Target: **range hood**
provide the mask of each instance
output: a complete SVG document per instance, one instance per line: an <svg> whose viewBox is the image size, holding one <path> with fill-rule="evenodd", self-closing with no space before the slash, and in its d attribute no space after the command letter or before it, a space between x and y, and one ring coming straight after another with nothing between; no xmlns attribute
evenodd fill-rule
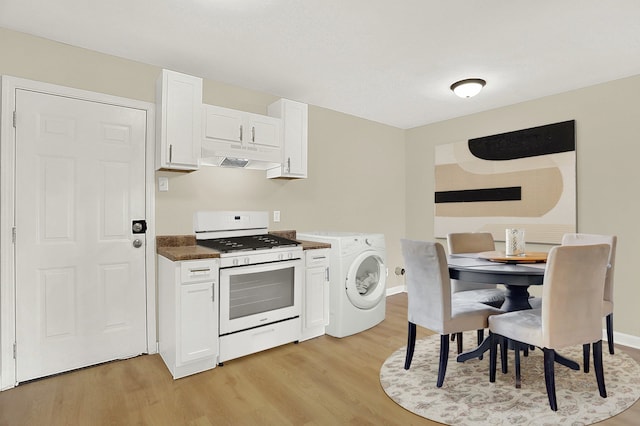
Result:
<svg viewBox="0 0 640 426"><path fill-rule="evenodd" d="M235 168L240 168L260 170L268 170L276 167L280 167L280 150L268 152L250 149L245 147L241 148L221 148L219 144L204 139L202 143L200 164L205 165Z"/></svg>

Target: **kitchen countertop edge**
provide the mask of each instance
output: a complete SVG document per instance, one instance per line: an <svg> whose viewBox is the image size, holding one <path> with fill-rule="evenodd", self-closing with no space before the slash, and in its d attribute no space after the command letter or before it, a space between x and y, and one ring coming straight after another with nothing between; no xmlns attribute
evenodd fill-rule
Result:
<svg viewBox="0 0 640 426"><path fill-rule="evenodd" d="M220 252L209 248L197 245L195 236L191 235L175 235L171 236L158 236L156 239L156 253L172 261L194 260L220 257ZM302 245L302 250L309 250L330 248L332 244L311 241L297 240L295 231L274 231L270 233L299 241Z"/></svg>

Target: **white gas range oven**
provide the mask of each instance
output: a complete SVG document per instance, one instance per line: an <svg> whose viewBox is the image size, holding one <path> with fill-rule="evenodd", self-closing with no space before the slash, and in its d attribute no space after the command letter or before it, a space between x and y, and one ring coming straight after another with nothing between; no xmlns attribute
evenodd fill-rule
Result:
<svg viewBox="0 0 640 426"><path fill-rule="evenodd" d="M287 343L298 341L300 336L301 290L303 276L302 245L296 241L268 234L268 213L255 211L202 211L194 213L194 228L197 244L220 251L219 292L219 363Z"/></svg>

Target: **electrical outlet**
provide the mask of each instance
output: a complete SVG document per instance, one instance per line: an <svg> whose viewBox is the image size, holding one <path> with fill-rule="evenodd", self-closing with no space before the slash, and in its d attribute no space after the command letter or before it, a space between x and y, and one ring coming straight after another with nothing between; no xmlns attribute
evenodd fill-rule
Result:
<svg viewBox="0 0 640 426"><path fill-rule="evenodd" d="M280 211L273 211L273 221L276 222L280 222Z"/></svg>

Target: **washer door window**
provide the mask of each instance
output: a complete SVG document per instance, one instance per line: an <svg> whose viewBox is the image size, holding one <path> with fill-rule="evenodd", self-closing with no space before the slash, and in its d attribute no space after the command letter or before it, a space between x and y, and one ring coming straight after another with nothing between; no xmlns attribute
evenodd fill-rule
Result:
<svg viewBox="0 0 640 426"><path fill-rule="evenodd" d="M357 307L363 309L369 309L375 307L385 295L386 287L386 269L382 258L373 252L369 251L361 254L357 257L351 265L346 277L346 289L347 295L352 304Z"/></svg>

